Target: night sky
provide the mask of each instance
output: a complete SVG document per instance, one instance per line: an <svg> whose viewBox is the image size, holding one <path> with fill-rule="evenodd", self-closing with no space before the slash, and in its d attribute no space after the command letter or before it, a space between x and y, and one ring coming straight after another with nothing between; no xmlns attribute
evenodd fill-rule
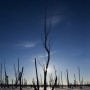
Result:
<svg viewBox="0 0 90 90"><path fill-rule="evenodd" d="M4 63L4 59L6 63L7 73L8 74L10 79L15 78L14 73L14 69L13 65L16 64L17 67L17 63L18 57L20 60L20 67L24 65L24 74L23 76L28 79L28 83L29 81L31 82L33 77L34 79L35 77L34 58L38 58L40 60L41 64L45 64L44 55L45 53L43 48L41 36L42 33L44 28L44 10L46 7L47 17L47 21L48 23L51 17L52 17L51 37L56 39L55 40L53 46L51 50L51 59L49 68L48 73L54 72L53 67L55 65L57 70L57 74L58 74L58 70L63 71L63 79L65 84L65 77L66 69L68 69L71 82L73 82L74 73L75 73L77 77L77 82L78 80L78 66L80 67L81 71L81 77L83 77L85 82L90 80L90 4L89 6L90 2L89 0L0 0L0 62ZM43 77L43 74L42 69L38 63L38 66L39 74L41 73ZM3 75L4 77L4 72Z"/></svg>

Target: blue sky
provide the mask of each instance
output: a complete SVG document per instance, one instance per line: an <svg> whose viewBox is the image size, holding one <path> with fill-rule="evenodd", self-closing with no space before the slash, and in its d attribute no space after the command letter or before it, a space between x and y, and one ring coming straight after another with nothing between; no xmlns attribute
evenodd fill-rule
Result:
<svg viewBox="0 0 90 90"><path fill-rule="evenodd" d="M0 62L3 62L5 59L7 70L7 72L10 78L14 78L14 73L13 64L17 64L17 60L19 56L20 60L21 66L24 66L24 77L28 78L31 83L33 77L34 79L35 77L34 65L34 61L33 63L35 57L39 59L42 64L45 64L43 56L44 51L43 48L41 41L41 33L43 32L44 24L44 9L46 6L47 12L47 22L49 21L52 16L52 29L51 36L56 39L55 40L51 52L51 58L49 70L49 73L54 72L53 70L53 66L55 65L58 71L58 68L64 72L62 73L66 72L66 67L69 71L71 82L73 82L73 76L75 72L77 76L78 79L78 72L77 67L80 66L81 71L81 75L84 79L86 81L90 81L90 69L89 71L90 65L90 11L89 0L37 0L12 0L0 0ZM42 74L43 76L43 73L41 68L38 63L38 68ZM63 79L65 76L63 74Z"/></svg>

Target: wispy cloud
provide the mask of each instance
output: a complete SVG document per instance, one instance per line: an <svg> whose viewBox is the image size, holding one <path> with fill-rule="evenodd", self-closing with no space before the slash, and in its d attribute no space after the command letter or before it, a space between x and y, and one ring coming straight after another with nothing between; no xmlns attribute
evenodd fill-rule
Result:
<svg viewBox="0 0 90 90"><path fill-rule="evenodd" d="M47 24L49 24L51 20L51 24L54 25L55 25L63 21L64 17L63 19L63 16L54 16L47 18Z"/></svg>
<svg viewBox="0 0 90 90"><path fill-rule="evenodd" d="M27 41L16 44L17 47L22 47L27 48L31 48L35 47L38 42L25 42Z"/></svg>

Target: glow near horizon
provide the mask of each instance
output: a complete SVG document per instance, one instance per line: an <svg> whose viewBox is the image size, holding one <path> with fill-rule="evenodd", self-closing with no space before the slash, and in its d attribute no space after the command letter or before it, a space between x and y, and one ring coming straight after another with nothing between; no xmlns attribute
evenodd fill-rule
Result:
<svg viewBox="0 0 90 90"><path fill-rule="evenodd" d="M67 67L67 65L65 68L65 64L67 63L63 62L60 66L60 64L58 64L54 61L55 62L50 61L50 66L49 64L48 72L47 81L49 81L49 76L48 78L49 74L53 73L52 74L54 79L55 74L54 71L55 73L54 68L54 64L55 66L57 71L57 75L59 75L59 68L60 70L60 74L62 70L63 78L63 83L66 84L66 78L65 73L66 75L66 70L67 68L68 70L69 71L69 75L70 83L73 83L74 77L74 73L75 73L77 81L78 82L79 82L78 77L79 77L78 74L78 66L76 67L77 66L73 66L71 70L70 67L69 70ZM24 74L23 75L25 79L26 77L28 84L29 84L33 83L32 82L33 77L35 80L36 75L35 74L34 62L32 62L33 66L34 67L31 67L29 66L24 69ZM14 71L11 67L13 67L13 65L12 65L9 67L7 67L9 65L6 65L7 68L7 73L9 76L10 84L11 82L11 80L14 79L15 81ZM87 75L82 74L84 73L82 69L81 70L81 80L83 76L84 82L85 83L86 83L90 81L88 77L87 79L88 75L86 74ZM38 70L39 74L38 72L39 76L40 76L41 73L42 79L43 81L43 71L40 65L38 63ZM9 68L10 70L9 72L8 70ZM31 69L32 70L29 69L30 67ZM40 77L38 78L40 79ZM73 71L75 72L72 72ZM4 73L3 74L4 76Z"/></svg>

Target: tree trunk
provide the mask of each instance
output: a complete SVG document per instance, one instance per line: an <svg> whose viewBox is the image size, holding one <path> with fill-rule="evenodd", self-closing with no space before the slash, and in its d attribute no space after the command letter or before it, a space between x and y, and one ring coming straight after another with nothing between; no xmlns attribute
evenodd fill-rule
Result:
<svg viewBox="0 0 90 90"><path fill-rule="evenodd" d="M22 90L21 83L21 77L20 80L20 90Z"/></svg>
<svg viewBox="0 0 90 90"><path fill-rule="evenodd" d="M36 57L35 59L35 68L36 72L37 84L37 90L39 90L39 82L37 69Z"/></svg>
<svg viewBox="0 0 90 90"><path fill-rule="evenodd" d="M47 89L46 79L47 71L44 71L44 90L48 90Z"/></svg>

